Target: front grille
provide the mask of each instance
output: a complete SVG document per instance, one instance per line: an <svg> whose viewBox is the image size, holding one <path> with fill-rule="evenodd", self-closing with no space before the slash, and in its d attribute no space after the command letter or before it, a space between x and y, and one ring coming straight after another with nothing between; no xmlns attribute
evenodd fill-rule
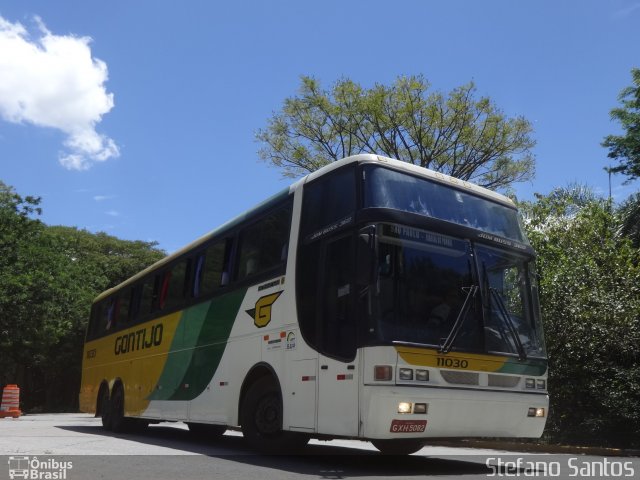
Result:
<svg viewBox="0 0 640 480"><path fill-rule="evenodd" d="M441 370L440 373L444 380L449 383L452 384L475 385L479 385L479 374L470 372L455 371Z"/></svg>
<svg viewBox="0 0 640 480"><path fill-rule="evenodd" d="M488 386L493 387L512 388L517 386L521 378L517 376L503 375L488 374Z"/></svg>

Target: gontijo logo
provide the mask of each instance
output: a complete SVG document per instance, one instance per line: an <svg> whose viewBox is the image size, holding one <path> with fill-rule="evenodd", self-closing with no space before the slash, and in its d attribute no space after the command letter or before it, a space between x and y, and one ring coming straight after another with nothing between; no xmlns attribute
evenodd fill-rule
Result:
<svg viewBox="0 0 640 480"><path fill-rule="evenodd" d="M36 457L31 458L26 456L22 457L10 456L8 461L9 467L9 476L11 480L16 479L53 480L63 480L67 479L67 470L73 469L73 462L69 461L59 461L53 458L48 458L44 460L40 460Z"/></svg>
<svg viewBox="0 0 640 480"><path fill-rule="evenodd" d="M278 298L284 291L280 291L275 293L263 296L256 303L254 309L247 310L246 313L250 315L254 320L255 327L262 328L266 326L270 323L272 315L272 306Z"/></svg>

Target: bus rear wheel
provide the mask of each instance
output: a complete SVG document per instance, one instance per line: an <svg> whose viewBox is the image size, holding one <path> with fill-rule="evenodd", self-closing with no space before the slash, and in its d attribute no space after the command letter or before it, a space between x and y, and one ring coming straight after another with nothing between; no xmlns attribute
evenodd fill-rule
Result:
<svg viewBox="0 0 640 480"><path fill-rule="evenodd" d="M423 448L424 444L424 440L414 439L401 439L397 440L373 440L372 443L383 455L408 455L416 452Z"/></svg>
<svg viewBox="0 0 640 480"><path fill-rule="evenodd" d="M111 409L109 391L107 387L103 386L100 391L98 404L99 406L99 414L101 418L101 422L104 429L108 430L112 430L112 424Z"/></svg>
<svg viewBox="0 0 640 480"><path fill-rule="evenodd" d="M111 401L111 430L118 433L125 431L127 423L124 414L124 391L120 385L116 385L113 390Z"/></svg>
<svg viewBox="0 0 640 480"><path fill-rule="evenodd" d="M243 435L251 447L266 453L289 453L306 445L308 438L289 432L282 431L283 410L281 393L275 382L270 377L262 377L250 386L243 398L240 414L240 419Z"/></svg>

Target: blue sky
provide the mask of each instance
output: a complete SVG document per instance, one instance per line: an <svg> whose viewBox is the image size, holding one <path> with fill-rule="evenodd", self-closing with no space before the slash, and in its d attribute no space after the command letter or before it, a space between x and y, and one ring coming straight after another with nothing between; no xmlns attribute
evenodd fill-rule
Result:
<svg viewBox="0 0 640 480"><path fill-rule="evenodd" d="M7 41L0 43L0 69L9 68L15 77L0 77L0 179L24 195L42 195L45 222L102 231L126 239L156 240L167 251L175 250L288 185L292 181L258 160L255 133L298 87L300 74L316 76L326 87L344 75L366 86L391 82L399 75L423 74L437 90L446 91L474 79L480 95L489 95L508 116L525 115L535 126L537 174L533 182L514 185L518 196L525 199L575 181L586 183L605 195L608 191L606 150L599 145L605 135L620 131L608 118L620 90L631 83L630 68L640 66L640 0L500 1L361 0L216 2L212 1L14 1L0 0L0 28ZM620 200L638 189L640 181L624 187L622 178L613 178L614 196Z"/></svg>

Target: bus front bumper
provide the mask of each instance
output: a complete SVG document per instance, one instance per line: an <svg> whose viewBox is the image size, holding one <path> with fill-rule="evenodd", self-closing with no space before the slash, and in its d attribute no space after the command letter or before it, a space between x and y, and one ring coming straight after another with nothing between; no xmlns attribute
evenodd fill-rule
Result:
<svg viewBox="0 0 640 480"><path fill-rule="evenodd" d="M508 391L489 391L478 389L434 388L421 388L398 386L364 386L361 436L370 439L398 439L440 437L503 437L538 438L542 435L548 414L549 399L547 394L532 394Z"/></svg>

